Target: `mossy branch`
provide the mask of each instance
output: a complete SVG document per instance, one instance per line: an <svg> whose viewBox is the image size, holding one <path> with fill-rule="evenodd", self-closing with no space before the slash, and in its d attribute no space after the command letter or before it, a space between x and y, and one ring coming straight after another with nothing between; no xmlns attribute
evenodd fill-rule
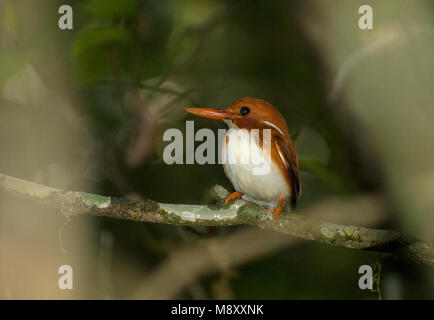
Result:
<svg viewBox="0 0 434 320"><path fill-rule="evenodd" d="M141 201L110 197L75 191L65 191L23 180L6 175L0 173L0 188L14 194L58 209L66 216L85 214L137 221L178 225L213 226L248 225L256 226L262 229L272 230L303 239L317 241L331 245L355 249L363 249L379 251L402 257L406 257L416 262L434 266L434 249L432 245L396 231L367 228L358 226L337 224L321 221L308 217L313 212L308 213L301 211L296 214L283 214L275 224L268 210L242 200L237 200L225 207L224 200L228 194L227 190L220 186L215 186L211 192L213 197L217 202L211 206L201 205L175 204L160 203L150 200ZM321 206L316 206L314 210L320 210Z"/></svg>

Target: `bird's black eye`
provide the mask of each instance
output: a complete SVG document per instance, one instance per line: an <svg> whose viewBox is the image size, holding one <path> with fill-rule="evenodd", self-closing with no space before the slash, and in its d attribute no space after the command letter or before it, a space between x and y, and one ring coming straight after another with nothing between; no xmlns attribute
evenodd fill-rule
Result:
<svg viewBox="0 0 434 320"><path fill-rule="evenodd" d="M250 109L248 107L244 106L240 109L240 115L244 116L250 113Z"/></svg>

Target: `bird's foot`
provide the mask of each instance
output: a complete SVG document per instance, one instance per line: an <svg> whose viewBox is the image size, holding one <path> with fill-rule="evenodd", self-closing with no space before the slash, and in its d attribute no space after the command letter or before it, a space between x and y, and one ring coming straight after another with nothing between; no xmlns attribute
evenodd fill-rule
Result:
<svg viewBox="0 0 434 320"><path fill-rule="evenodd" d="M243 196L245 194L241 192L234 192L232 193L228 196L226 197L225 201L225 205L227 205L231 200L239 198Z"/></svg>
<svg viewBox="0 0 434 320"><path fill-rule="evenodd" d="M277 207L272 210L273 214L273 220L274 224L276 222L278 218L280 213L281 213L283 204L284 202L284 197L283 195L279 195L279 205Z"/></svg>
<svg viewBox="0 0 434 320"><path fill-rule="evenodd" d="M272 210L273 214L273 222L275 223L278 219L279 215L282 210L282 208L283 207L279 206L277 207Z"/></svg>

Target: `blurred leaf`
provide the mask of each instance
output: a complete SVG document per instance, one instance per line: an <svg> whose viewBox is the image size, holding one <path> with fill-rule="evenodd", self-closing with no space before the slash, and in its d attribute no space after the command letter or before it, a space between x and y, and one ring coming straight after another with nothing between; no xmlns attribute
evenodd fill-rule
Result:
<svg viewBox="0 0 434 320"><path fill-rule="evenodd" d="M7 100L26 106L44 105L49 99L49 93L39 74L35 69L33 65L27 64L4 84L3 95Z"/></svg>
<svg viewBox="0 0 434 320"><path fill-rule="evenodd" d="M307 171L311 173L320 180L324 182L332 187L338 191L346 194L350 194L352 190L348 183L334 171L331 168L317 160L308 158L300 158L299 163L300 169Z"/></svg>
<svg viewBox="0 0 434 320"><path fill-rule="evenodd" d="M125 43L131 40L132 37L128 31L122 28L116 27L95 27L84 30L80 32L75 40L74 47L74 55L76 56L81 54L88 50L104 46L117 44L121 43Z"/></svg>
<svg viewBox="0 0 434 320"><path fill-rule="evenodd" d="M9 34L13 36L14 37L16 37L18 29L17 18L15 8L10 3L6 3L4 6L3 11L3 18L5 27Z"/></svg>
<svg viewBox="0 0 434 320"><path fill-rule="evenodd" d="M136 3L132 0L121 0L123 1L115 0L90 0L85 6L90 12L97 16L105 18L118 17L129 17L133 15L136 11Z"/></svg>
<svg viewBox="0 0 434 320"><path fill-rule="evenodd" d="M82 31L76 37L73 48L73 54L78 63L82 79L88 82L97 81L106 78L107 73L115 67L117 68L119 65L118 61L121 60L120 64L129 62L130 49L133 37L129 31L125 29L117 27L93 27Z"/></svg>
<svg viewBox="0 0 434 320"><path fill-rule="evenodd" d="M298 154L305 158L311 158L316 159L324 163L328 163L330 156L330 151L327 145L325 138L321 135L319 131L314 129L310 127L304 127L300 132L297 137L296 144Z"/></svg>
<svg viewBox="0 0 434 320"><path fill-rule="evenodd" d="M21 56L14 51L4 51L0 52L0 88L4 83L6 81L16 73L18 69L22 66L23 62Z"/></svg>

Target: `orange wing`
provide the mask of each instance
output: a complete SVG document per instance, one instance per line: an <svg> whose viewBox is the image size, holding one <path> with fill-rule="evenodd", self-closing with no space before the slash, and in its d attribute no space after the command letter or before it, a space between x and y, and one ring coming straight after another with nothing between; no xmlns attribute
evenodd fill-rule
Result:
<svg viewBox="0 0 434 320"><path fill-rule="evenodd" d="M291 209L294 210L297 204L297 199L301 194L301 185L298 173L298 156L294 145L292 141L287 137L277 134L272 137L274 145L281 160L284 164L286 169L285 171L287 180L289 183L291 191Z"/></svg>

